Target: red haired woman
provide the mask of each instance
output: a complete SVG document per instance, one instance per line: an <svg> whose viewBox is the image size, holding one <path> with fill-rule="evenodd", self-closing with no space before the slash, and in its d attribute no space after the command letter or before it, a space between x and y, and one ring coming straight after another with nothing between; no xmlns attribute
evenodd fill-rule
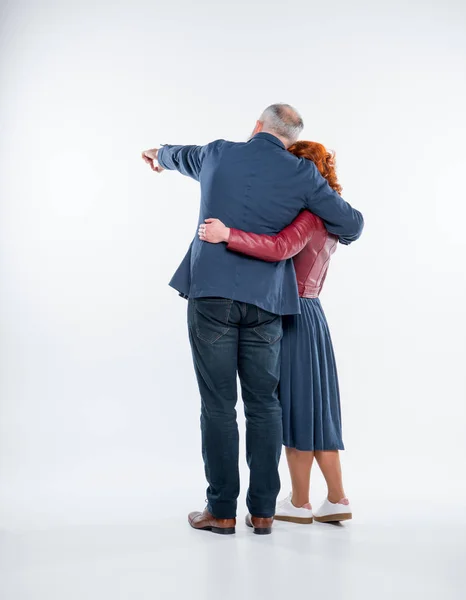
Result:
<svg viewBox="0 0 466 600"><path fill-rule="evenodd" d="M275 519L300 523L312 523L313 519L323 522L343 521L352 518L351 508L343 488L339 451L344 449L341 430L341 413L337 372L331 338L319 297L327 272L330 258L337 246L337 238L328 233L320 219L306 210L276 236L250 233L227 227L217 219L209 219L198 228L201 240L212 243L226 242L228 249L265 261L275 262L293 257L296 273L302 314L283 317L282 361L280 387L280 396L283 412L284 443L292 484L292 493L277 504ZM312 160L333 189L341 193L335 170L334 155L322 145L314 142L300 141L289 148L290 152L303 159ZM322 506L313 513L309 500L310 474L315 457L328 485L328 495Z"/></svg>

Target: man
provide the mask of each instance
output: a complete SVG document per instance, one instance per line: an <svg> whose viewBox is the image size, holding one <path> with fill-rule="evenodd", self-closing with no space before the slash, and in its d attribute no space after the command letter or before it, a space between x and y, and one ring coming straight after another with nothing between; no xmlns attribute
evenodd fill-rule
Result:
<svg viewBox="0 0 466 600"><path fill-rule="evenodd" d="M227 534L235 532L239 476L238 463L239 447L236 411L238 373L245 407L247 459L250 475L247 503L249 511L246 522L258 534L271 533L276 500L280 487L278 470L282 441L281 411L277 391L280 372L281 315L299 313L297 286L292 262L269 263L256 260L228 251L225 245L203 243L196 236L170 284L188 299L188 324L195 369L201 396L202 450L208 484L206 510L188 515L191 527ZM291 222L301 210L308 209L323 219L328 230L347 244L358 238L363 226L362 216L332 190L312 162L297 158L285 150L299 138L304 122L290 105L278 104L267 108L257 122L250 140L244 144L219 140L204 146L168 146L144 152L142 157L155 171L176 170L199 181L201 185L201 203L199 223L214 215L229 226L258 233L275 234Z"/></svg>

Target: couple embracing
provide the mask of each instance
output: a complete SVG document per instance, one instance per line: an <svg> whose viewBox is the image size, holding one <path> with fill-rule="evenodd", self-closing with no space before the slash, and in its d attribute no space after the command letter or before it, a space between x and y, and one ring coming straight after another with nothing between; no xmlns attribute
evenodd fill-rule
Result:
<svg viewBox="0 0 466 600"><path fill-rule="evenodd" d="M339 452L343 448L338 378L330 335L319 297L331 257L339 242L346 245L358 239L363 229L363 216L342 199L332 153L316 142L298 141L304 123L296 110L285 103L269 106L258 120L249 142L240 143L218 140L204 146L168 146L143 152L143 158L154 171L175 170L200 182L201 198L198 233L170 284L188 300L188 326L193 359L201 397L202 453L208 485L206 510L188 515L191 527L220 534L235 534L238 495L240 488L238 431L236 413L238 376L246 417L246 450L250 476L247 498L248 515L245 522L257 534L271 534L274 519L308 524L315 520L327 522L351 519L351 507L343 489ZM315 458L328 484L328 497L314 513L309 502L310 473ZM278 467L283 443L293 484L291 494L277 503L280 486Z"/></svg>

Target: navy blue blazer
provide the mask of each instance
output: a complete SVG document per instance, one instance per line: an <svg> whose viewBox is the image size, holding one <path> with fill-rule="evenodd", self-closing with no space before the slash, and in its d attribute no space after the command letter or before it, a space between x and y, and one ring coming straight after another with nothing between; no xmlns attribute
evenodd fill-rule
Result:
<svg viewBox="0 0 466 600"><path fill-rule="evenodd" d="M363 217L337 194L328 184L311 161L298 158L287 151L279 139L268 133L259 133L247 142L240 143L218 140L203 146L164 146L159 150L158 162L164 169L175 170L200 182L201 196L199 224L207 218L214 217L224 222L227 226L263 234L276 234L290 223L305 208L322 218L328 231L338 236L341 243L348 244L360 237L363 227ZM184 259L169 284L185 297L220 297L250 303L276 314L299 314L300 310L296 278L292 260L269 263L228 251L225 244L212 244L200 241L196 235Z"/></svg>

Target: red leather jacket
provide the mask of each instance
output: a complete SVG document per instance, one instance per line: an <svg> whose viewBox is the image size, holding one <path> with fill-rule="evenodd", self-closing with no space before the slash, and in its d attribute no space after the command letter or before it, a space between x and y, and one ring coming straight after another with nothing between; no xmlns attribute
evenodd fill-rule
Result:
<svg viewBox="0 0 466 600"><path fill-rule="evenodd" d="M330 258L336 248L338 241L337 237L328 233L321 219L308 211L303 211L291 224L275 236L245 232L231 227L227 249L266 261L273 262L284 260L293 257L297 279L299 295L305 298L315 298L319 296L327 273Z"/></svg>

